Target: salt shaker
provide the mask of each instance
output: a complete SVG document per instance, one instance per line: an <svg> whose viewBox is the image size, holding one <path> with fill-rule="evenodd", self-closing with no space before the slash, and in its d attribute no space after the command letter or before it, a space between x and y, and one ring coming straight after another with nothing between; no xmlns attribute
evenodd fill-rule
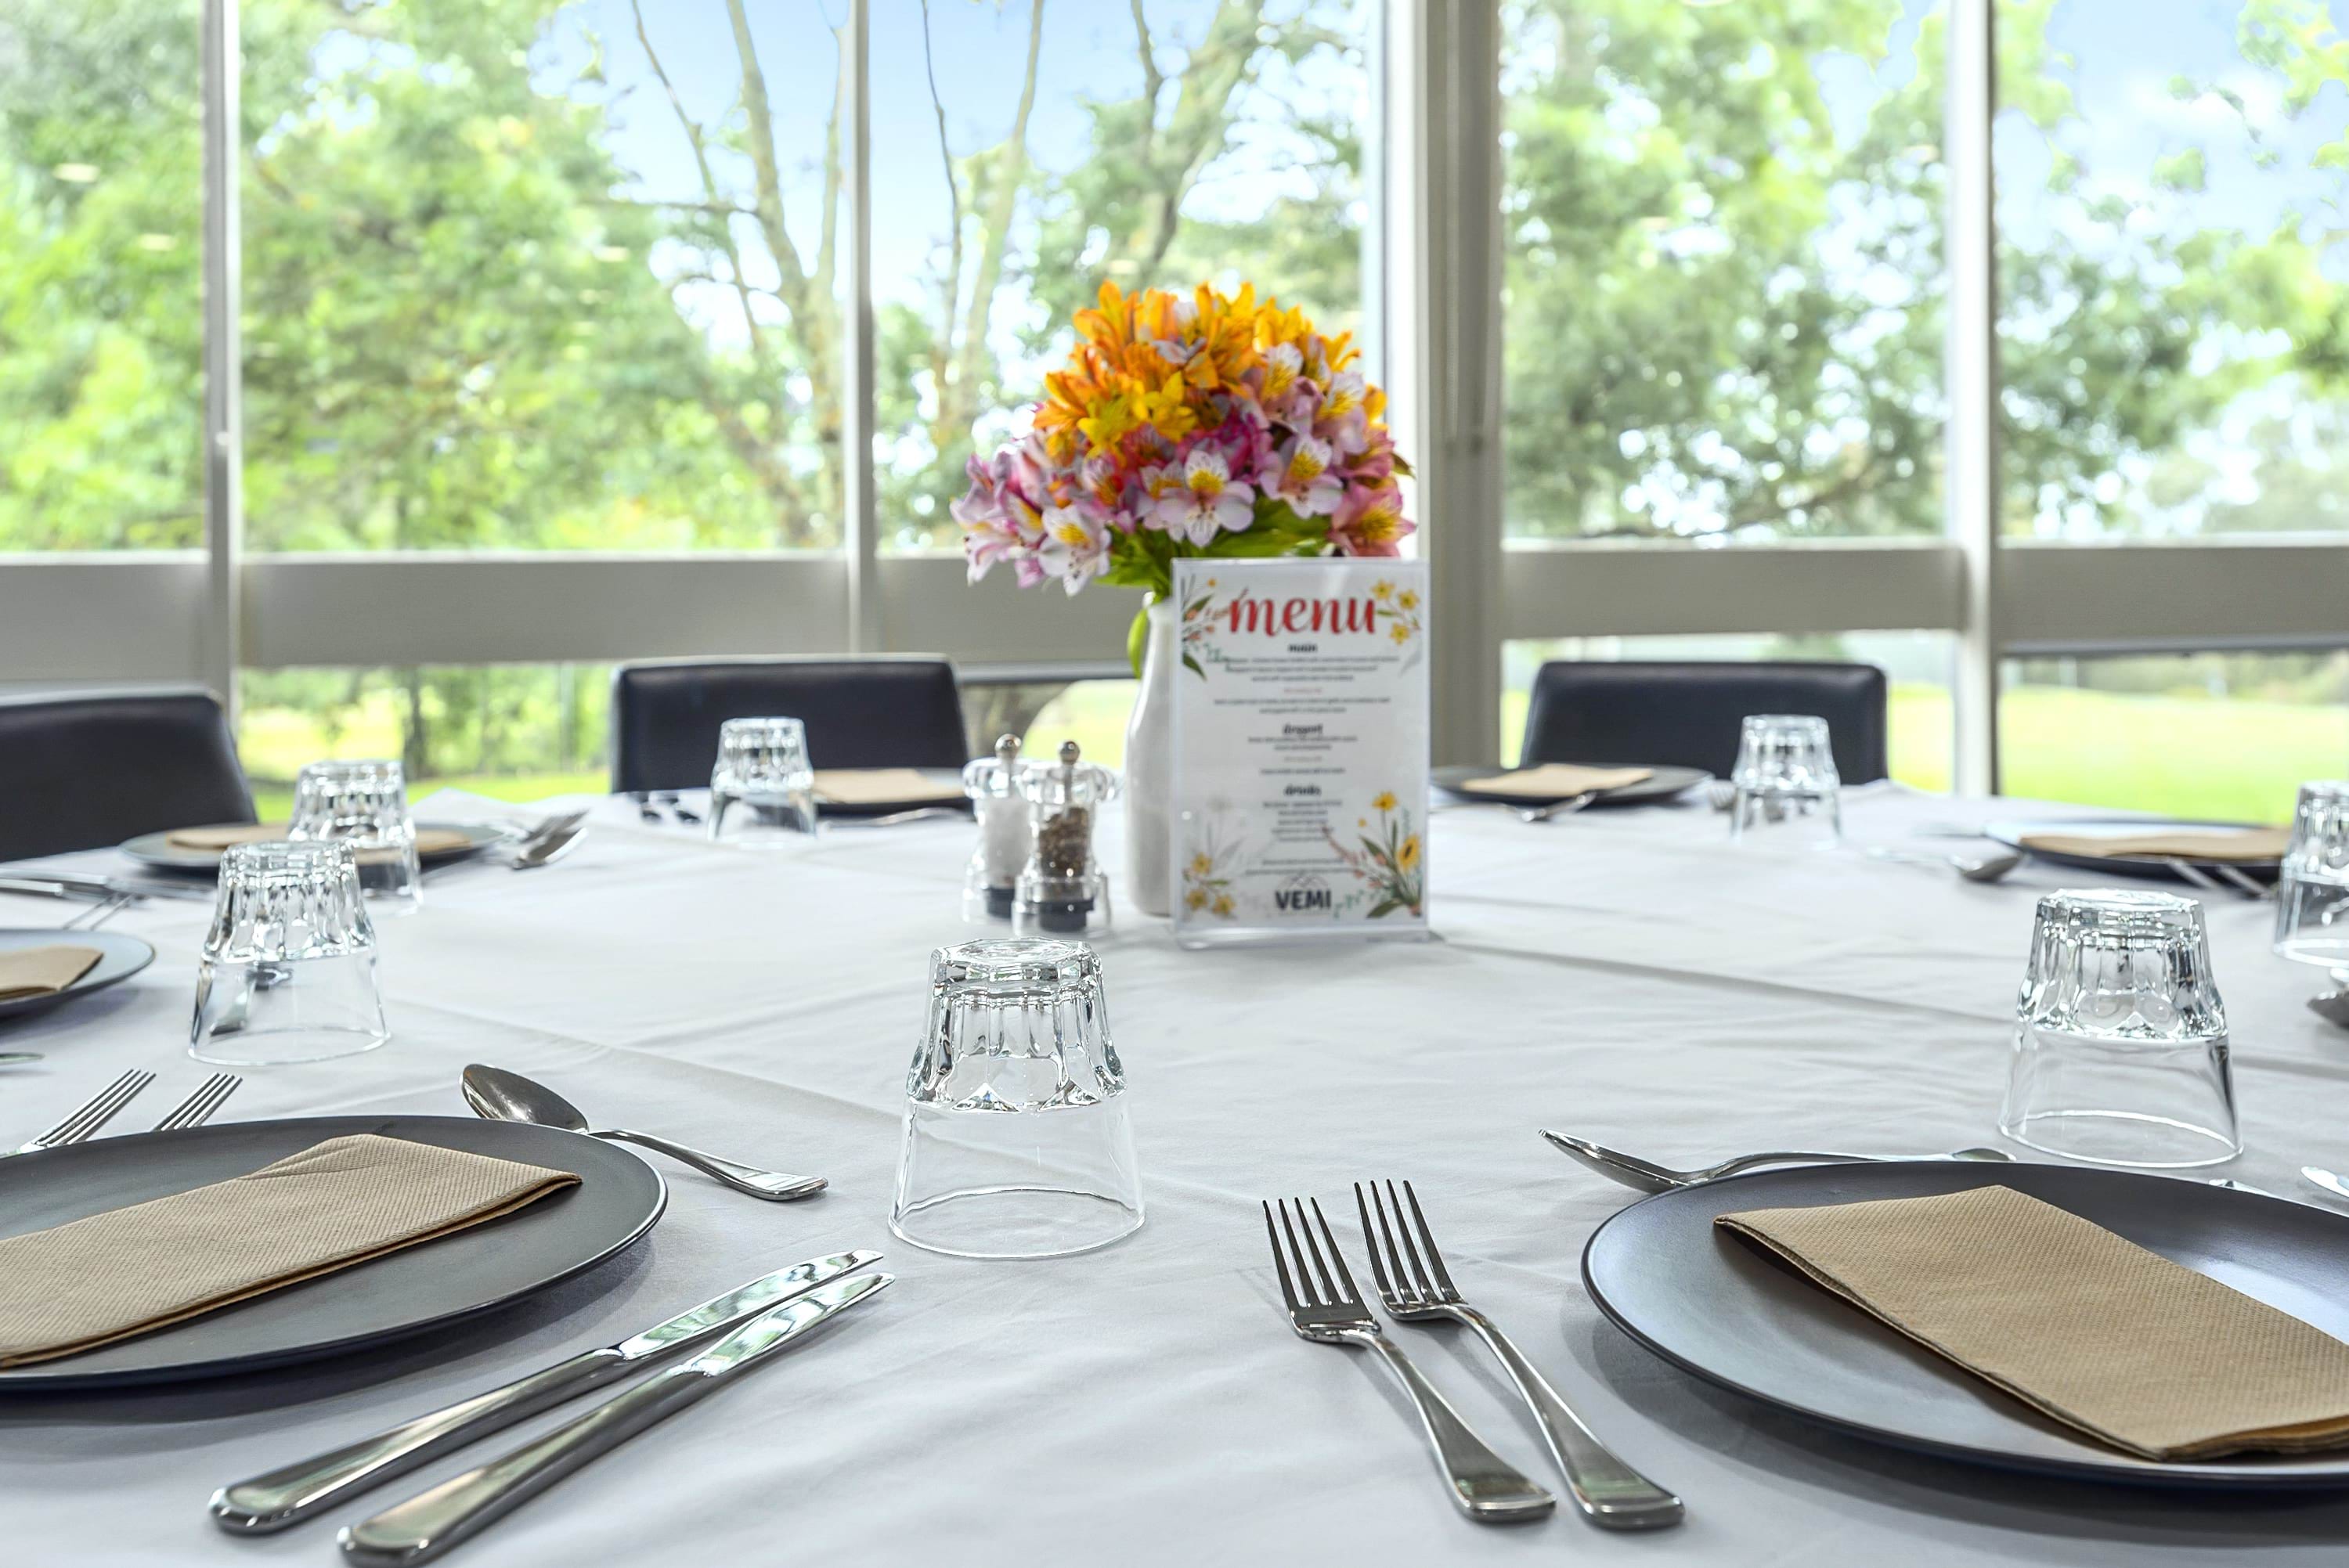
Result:
<svg viewBox="0 0 2349 1568"><path fill-rule="evenodd" d="M1029 764L1019 775L1019 789L1028 805L1034 842L1016 884L1012 911L1015 933L1022 936L1071 934L1110 925L1109 882L1094 857L1092 834L1101 806L1116 795L1117 775L1098 766L1080 763L1080 748L1071 740L1060 747L1058 764Z"/></svg>
<svg viewBox="0 0 2349 1568"><path fill-rule="evenodd" d="M1017 882L1033 849L1033 833L1029 803L1019 789L1020 739L1008 733L998 739L993 756L971 761L963 771L963 789L973 802L980 830L980 841L967 872L962 914L967 921L1008 920L1012 917Z"/></svg>

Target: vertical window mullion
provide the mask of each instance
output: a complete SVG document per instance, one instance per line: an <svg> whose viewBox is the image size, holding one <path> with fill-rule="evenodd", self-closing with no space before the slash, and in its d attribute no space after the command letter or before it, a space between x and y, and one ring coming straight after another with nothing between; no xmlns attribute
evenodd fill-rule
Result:
<svg viewBox="0 0 2349 1568"><path fill-rule="evenodd" d="M203 0L202 50L203 146L201 201L202 211L202 352L204 395L203 451L206 589L195 663L201 677L235 714L242 617L241 230L237 202L240 147L240 63L236 0Z"/></svg>
<svg viewBox="0 0 2349 1568"><path fill-rule="evenodd" d="M1961 560L1962 594L1952 688L1953 789L1961 794L1992 794L1999 789L1998 700L2000 650L1995 588L2001 502L1998 477L1998 361L1992 123L1997 105L1993 0L1951 0L1944 141L1948 169L1949 305L1947 366L1950 413L1946 434L1948 527Z"/></svg>
<svg viewBox="0 0 2349 1568"><path fill-rule="evenodd" d="M874 462L875 387L875 316L872 302L871 208L871 67L869 0L851 0L843 45L850 56L843 77L849 97L841 115L845 134L846 267L844 312L849 326L844 346L843 430L843 538L848 585L850 649L859 653L878 652L892 645L884 618L878 573Z"/></svg>

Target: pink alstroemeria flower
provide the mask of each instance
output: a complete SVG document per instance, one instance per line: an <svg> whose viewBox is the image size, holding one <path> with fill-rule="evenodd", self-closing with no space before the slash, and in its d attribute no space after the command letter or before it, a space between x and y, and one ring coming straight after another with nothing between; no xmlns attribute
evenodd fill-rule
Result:
<svg viewBox="0 0 2349 1568"><path fill-rule="evenodd" d="M1326 516L1336 511L1346 490L1345 483L1332 469L1334 453L1329 443L1309 434L1299 434L1279 449L1267 485L1268 493L1287 502L1299 517Z"/></svg>
<svg viewBox="0 0 2349 1568"><path fill-rule="evenodd" d="M1157 501L1150 521L1203 549L1222 531L1241 531L1252 523L1255 491L1250 483L1232 479L1230 463L1224 454L1210 446L1195 447L1185 459L1182 488L1171 490Z"/></svg>
<svg viewBox="0 0 2349 1568"><path fill-rule="evenodd" d="M1363 451L1368 444L1367 384L1361 372L1349 370L1336 375L1323 390L1312 433L1330 443L1338 453L1349 456Z"/></svg>
<svg viewBox="0 0 2349 1568"><path fill-rule="evenodd" d="M1415 525L1402 515L1402 499L1399 486L1359 487L1349 490L1333 521L1330 537L1344 555L1359 557L1392 557L1400 554L1400 542L1414 531Z"/></svg>
<svg viewBox="0 0 2349 1568"><path fill-rule="evenodd" d="M1033 556L1042 574L1060 576L1068 593L1072 595L1108 568L1111 537L1105 521L1094 508L1081 504L1052 507L1042 515L1042 537Z"/></svg>

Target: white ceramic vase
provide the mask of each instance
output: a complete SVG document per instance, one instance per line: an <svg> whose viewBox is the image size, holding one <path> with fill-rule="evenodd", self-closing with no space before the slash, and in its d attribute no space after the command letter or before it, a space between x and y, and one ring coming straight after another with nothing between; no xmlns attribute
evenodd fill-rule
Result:
<svg viewBox="0 0 2349 1568"><path fill-rule="evenodd" d="M1140 689L1128 723L1123 794L1126 821L1126 888L1129 903L1143 914L1163 918L1170 914L1173 686L1180 665L1175 609L1171 600L1149 604Z"/></svg>

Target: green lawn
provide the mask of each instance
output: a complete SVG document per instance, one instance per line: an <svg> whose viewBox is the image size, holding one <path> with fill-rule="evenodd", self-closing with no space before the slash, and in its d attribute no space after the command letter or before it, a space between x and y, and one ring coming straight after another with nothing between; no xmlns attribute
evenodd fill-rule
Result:
<svg viewBox="0 0 2349 1568"><path fill-rule="evenodd" d="M2127 695L2050 686L2017 686L2002 702L2004 790L2009 794L2094 805L2243 820L2287 821L2301 780L2349 776L2349 711L2339 706L2178 695ZM398 755L397 717L388 705L330 739L306 716L282 709L248 714L242 739L264 817L283 817L290 803L290 779L302 762L322 755ZM1031 753L1076 738L1089 758L1114 768L1122 763L1124 726L1133 687L1127 682L1089 682L1071 686L1041 713L1026 738ZM1950 778L1950 698L1945 687L1899 685L1893 689L1889 719L1893 776L1921 789L1946 790ZM419 797L444 784L515 802L605 789L607 775L597 771L419 779L410 787ZM1514 759L1522 734L1527 697L1515 690L1504 696L1502 756Z"/></svg>

